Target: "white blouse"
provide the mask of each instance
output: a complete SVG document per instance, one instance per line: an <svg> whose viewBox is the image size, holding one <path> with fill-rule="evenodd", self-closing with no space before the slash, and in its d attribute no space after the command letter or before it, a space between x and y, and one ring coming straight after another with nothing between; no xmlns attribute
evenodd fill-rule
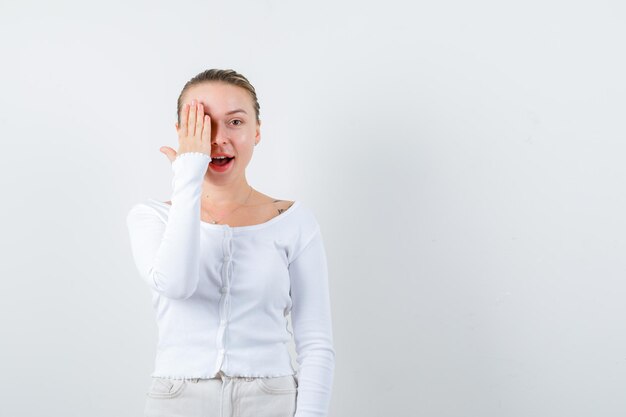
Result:
<svg viewBox="0 0 626 417"><path fill-rule="evenodd" d="M286 211L261 224L234 227L224 224L207 223L201 220L201 195L203 182L211 157L201 152L186 152L178 155L172 164L172 205L151 199L135 204L126 215L133 257L140 276L151 289L159 335L153 377L176 378L214 378L220 370L228 376L266 377L295 375L298 382L296 417L326 417L329 408L335 363L330 306L327 262L321 230L313 212L299 201L295 201ZM292 367L287 343L293 335L297 354L298 372ZM290 312L293 332L288 329L287 316Z"/></svg>

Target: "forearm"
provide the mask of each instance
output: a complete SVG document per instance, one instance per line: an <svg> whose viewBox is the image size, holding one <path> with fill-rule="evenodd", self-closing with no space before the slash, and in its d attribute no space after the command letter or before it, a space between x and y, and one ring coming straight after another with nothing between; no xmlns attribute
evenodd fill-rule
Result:
<svg viewBox="0 0 626 417"><path fill-rule="evenodd" d="M156 222L145 209L138 208L129 214L128 222L136 261L141 274L151 287L164 296L175 299L185 299L195 291L199 280L201 191L204 177L210 158L207 154L197 152L181 153L172 164L173 177L172 182L172 204L170 208L166 225Z"/></svg>

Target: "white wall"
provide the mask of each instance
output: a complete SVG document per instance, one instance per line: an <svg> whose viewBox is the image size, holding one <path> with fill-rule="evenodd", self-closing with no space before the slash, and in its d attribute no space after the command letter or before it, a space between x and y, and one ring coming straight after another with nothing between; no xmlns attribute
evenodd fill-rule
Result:
<svg viewBox="0 0 626 417"><path fill-rule="evenodd" d="M323 229L329 260L337 366L330 416L533 417L623 416L626 412L625 237L626 61L624 51L626 9L622 1L562 1L296 2L268 0L223 2L108 1L3 2L0 6L2 164L1 273L0 416L141 416L155 353L156 329L148 291L135 273L124 219L129 206L145 198L169 199L171 171L159 147L178 145L174 129L176 99L185 81L206 68L234 68L256 86L261 106L262 140L246 173L252 186L278 198L302 200L315 210Z"/></svg>

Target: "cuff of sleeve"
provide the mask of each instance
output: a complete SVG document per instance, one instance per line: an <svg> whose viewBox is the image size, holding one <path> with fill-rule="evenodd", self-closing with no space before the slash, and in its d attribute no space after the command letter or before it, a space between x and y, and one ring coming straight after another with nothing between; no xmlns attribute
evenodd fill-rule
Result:
<svg viewBox="0 0 626 417"><path fill-rule="evenodd" d="M191 170L195 171L194 167L195 168L202 168L206 169L211 161L212 160L210 156L204 153L200 152L185 152L177 155L176 159L172 162L171 166L174 173L177 174L181 172L186 170L189 166Z"/></svg>

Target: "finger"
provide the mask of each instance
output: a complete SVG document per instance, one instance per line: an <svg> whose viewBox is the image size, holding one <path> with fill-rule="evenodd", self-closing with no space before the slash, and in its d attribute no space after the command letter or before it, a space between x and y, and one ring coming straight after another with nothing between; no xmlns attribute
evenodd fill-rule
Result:
<svg viewBox="0 0 626 417"><path fill-rule="evenodd" d="M179 137L183 138L187 136L188 134L187 123L188 119L189 107L188 103L183 106L181 117L181 121L182 125L180 126Z"/></svg>
<svg viewBox="0 0 626 417"><path fill-rule="evenodd" d="M193 99L190 109L188 123L188 137L194 136L195 135L195 131L196 117L197 107L198 107L195 101Z"/></svg>
<svg viewBox="0 0 626 417"><path fill-rule="evenodd" d="M202 130L201 141L205 142L210 144L211 136L211 120L209 115L205 115L204 118L204 122Z"/></svg>
<svg viewBox="0 0 626 417"><path fill-rule="evenodd" d="M203 126L204 120L204 112L203 105L202 103L198 103L198 109L196 126L195 131L195 136L200 140L202 133Z"/></svg>

